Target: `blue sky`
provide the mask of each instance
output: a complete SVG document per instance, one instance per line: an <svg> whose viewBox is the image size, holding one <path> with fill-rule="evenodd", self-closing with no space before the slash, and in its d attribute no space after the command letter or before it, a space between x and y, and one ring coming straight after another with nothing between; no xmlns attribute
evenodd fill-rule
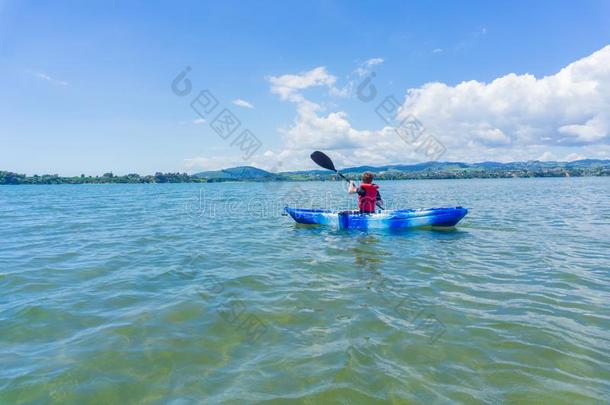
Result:
<svg viewBox="0 0 610 405"><path fill-rule="evenodd" d="M0 169L30 174L55 173L64 175L169 171L194 171L249 164L276 170L307 168L310 150L325 148L343 165L417 162L434 159L474 161L488 160L571 159L586 157L610 158L608 98L601 93L610 93L607 68L610 39L610 2L417 2L291 1L233 2L88 2L0 1ZM209 89L242 123L238 132L247 128L260 140L262 146L249 156L229 139L223 139L209 127L213 116L200 123L188 103L202 89ZM375 107L389 94L400 100L403 116L414 116L446 149L442 156L430 155L396 136L375 112ZM186 97L177 97L171 90L171 81L188 65L194 92ZM373 70L378 98L366 104L357 97L356 86ZM580 61L573 69L579 75L558 71Z"/></svg>

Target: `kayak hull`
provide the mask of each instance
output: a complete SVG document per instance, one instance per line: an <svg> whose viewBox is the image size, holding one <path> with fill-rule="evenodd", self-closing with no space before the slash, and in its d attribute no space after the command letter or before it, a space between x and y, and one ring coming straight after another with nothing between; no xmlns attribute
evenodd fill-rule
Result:
<svg viewBox="0 0 610 405"><path fill-rule="evenodd" d="M299 224L326 225L342 229L389 229L393 230L423 227L453 227L468 213L468 209L461 207L418 209L388 210L380 213L364 214L349 211L341 212L328 210L292 208L286 207L285 211Z"/></svg>

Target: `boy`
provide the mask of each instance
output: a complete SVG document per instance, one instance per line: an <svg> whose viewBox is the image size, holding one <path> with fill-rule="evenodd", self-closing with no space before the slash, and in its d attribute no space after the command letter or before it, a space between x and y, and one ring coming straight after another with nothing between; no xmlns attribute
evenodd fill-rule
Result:
<svg viewBox="0 0 610 405"><path fill-rule="evenodd" d="M380 187L373 183L373 173L365 172L362 176L362 184L357 189L354 182L350 182L348 193L352 194L357 192L360 213L374 213L377 202L383 203L378 189Z"/></svg>

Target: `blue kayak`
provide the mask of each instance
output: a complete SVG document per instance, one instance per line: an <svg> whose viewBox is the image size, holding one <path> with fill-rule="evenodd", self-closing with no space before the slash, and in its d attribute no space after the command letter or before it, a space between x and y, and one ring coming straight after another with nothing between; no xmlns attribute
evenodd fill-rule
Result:
<svg viewBox="0 0 610 405"><path fill-rule="evenodd" d="M379 213L363 214L351 211L337 211L314 209L303 209L286 207L285 210L297 223L306 224L328 225L341 229L404 229L420 227L453 227L468 213L468 209L461 207L418 209L385 210Z"/></svg>

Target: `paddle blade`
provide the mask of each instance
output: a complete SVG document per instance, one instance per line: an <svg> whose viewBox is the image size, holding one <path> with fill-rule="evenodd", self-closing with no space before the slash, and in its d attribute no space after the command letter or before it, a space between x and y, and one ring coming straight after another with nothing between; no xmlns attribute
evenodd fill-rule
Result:
<svg viewBox="0 0 610 405"><path fill-rule="evenodd" d="M313 161L318 165L326 169L331 170L336 172L337 171L332 161L327 155L320 151L314 151L310 156Z"/></svg>

